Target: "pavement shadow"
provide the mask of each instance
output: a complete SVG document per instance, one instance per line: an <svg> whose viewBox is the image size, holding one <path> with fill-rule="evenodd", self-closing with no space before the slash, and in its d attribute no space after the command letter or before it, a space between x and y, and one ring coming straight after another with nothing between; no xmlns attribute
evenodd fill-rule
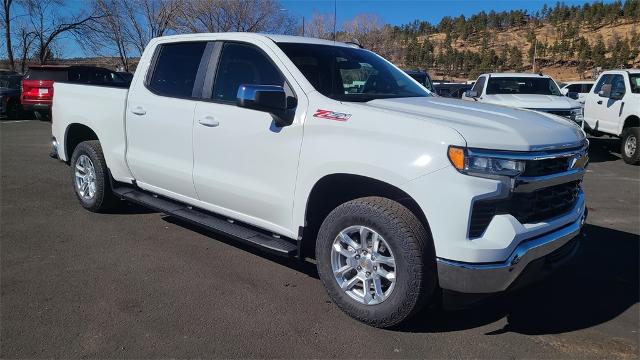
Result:
<svg viewBox="0 0 640 360"><path fill-rule="evenodd" d="M305 274L308 276L319 280L319 278L315 264L308 261L302 261L283 257L271 254L224 235L206 229L192 224L188 222L172 216L166 215L162 219L167 222L190 230L211 238L231 246L250 253L270 260L274 262Z"/></svg>
<svg viewBox="0 0 640 360"><path fill-rule="evenodd" d="M414 319L397 330L408 332L442 332L463 330L486 325L505 317L508 323L503 328L492 331L486 335L494 335L509 332L531 335L554 334L588 328L608 321L618 316L639 301L639 235L588 224L585 228L587 237L581 240L581 247L574 260L541 282L516 292L499 295L473 307L459 311L425 310Z"/></svg>
<svg viewBox="0 0 640 360"><path fill-rule="evenodd" d="M616 138L602 137L597 138L595 137L589 137L589 162L596 163L621 160L620 151L620 140Z"/></svg>

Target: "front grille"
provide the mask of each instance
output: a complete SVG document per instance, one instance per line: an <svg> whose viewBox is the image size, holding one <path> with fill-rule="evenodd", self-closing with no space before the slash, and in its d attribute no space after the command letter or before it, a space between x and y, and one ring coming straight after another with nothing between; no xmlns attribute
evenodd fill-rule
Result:
<svg viewBox="0 0 640 360"><path fill-rule="evenodd" d="M554 158L539 160L529 160L525 162L525 169L522 175L527 177L544 176L558 173L563 172L568 170L569 166L569 157L557 157L559 158Z"/></svg>
<svg viewBox="0 0 640 360"><path fill-rule="evenodd" d="M480 237L484 232L495 215L502 214L512 214L521 224L534 223L543 221L565 213L575 206L580 190L580 181L571 182L540 189L529 193L513 193L509 198L497 200L482 200L474 202L472 212L469 230L469 237L472 238Z"/></svg>
<svg viewBox="0 0 640 360"><path fill-rule="evenodd" d="M572 118L572 114L571 110L546 110L545 112L556 115L568 118Z"/></svg>
<svg viewBox="0 0 640 360"><path fill-rule="evenodd" d="M579 182L575 181L568 183L562 184L537 190L530 193L516 193L512 196L510 209L509 213L511 214L523 224L539 222L551 218L569 211L574 205L578 197L579 189Z"/></svg>

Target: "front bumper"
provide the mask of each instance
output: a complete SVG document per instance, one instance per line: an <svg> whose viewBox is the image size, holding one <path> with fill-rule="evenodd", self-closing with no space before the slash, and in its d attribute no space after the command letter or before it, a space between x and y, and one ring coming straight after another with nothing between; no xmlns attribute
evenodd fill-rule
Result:
<svg viewBox="0 0 640 360"><path fill-rule="evenodd" d="M567 245L580 234L586 220L587 212L586 207L581 207L579 217L573 222L557 230L523 242L519 244L505 261L492 263L467 263L437 258L437 266L440 285L443 289L464 293L474 293L479 294L500 292L508 289L520 276L529 265L549 256L553 256L555 252ZM575 254L577 246L573 246L569 252L564 255L562 261L567 260Z"/></svg>

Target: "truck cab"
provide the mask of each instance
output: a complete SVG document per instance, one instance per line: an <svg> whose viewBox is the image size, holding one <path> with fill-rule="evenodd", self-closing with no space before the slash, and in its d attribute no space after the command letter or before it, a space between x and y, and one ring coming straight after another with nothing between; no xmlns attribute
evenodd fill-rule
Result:
<svg viewBox="0 0 640 360"><path fill-rule="evenodd" d="M593 88L586 96L584 113L585 129L594 135L600 135L605 134L621 138L621 155L624 161L630 164L640 164L640 153L638 149L640 111L640 69L630 69L628 70L613 70L603 72L598 78Z"/></svg>

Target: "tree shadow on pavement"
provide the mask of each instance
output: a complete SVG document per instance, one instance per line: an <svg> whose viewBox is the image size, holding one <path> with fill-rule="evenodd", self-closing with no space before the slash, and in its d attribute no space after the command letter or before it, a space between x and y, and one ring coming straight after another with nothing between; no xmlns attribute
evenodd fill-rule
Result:
<svg viewBox="0 0 640 360"><path fill-rule="evenodd" d="M459 311L425 310L414 319L397 330L411 332L440 332L464 330L490 324L502 318L507 317L507 324L504 328L490 332L486 335L492 335L510 332L532 335L554 334L588 328L615 318L639 301L639 235L615 230L593 225L586 225L585 229L587 237L581 240L581 248L572 261L541 282L516 292L500 295L464 310Z"/></svg>
<svg viewBox="0 0 640 360"><path fill-rule="evenodd" d="M596 163L621 160L620 154L620 140L616 138L604 137L597 138L593 137L588 138L590 142L589 149L589 162Z"/></svg>

